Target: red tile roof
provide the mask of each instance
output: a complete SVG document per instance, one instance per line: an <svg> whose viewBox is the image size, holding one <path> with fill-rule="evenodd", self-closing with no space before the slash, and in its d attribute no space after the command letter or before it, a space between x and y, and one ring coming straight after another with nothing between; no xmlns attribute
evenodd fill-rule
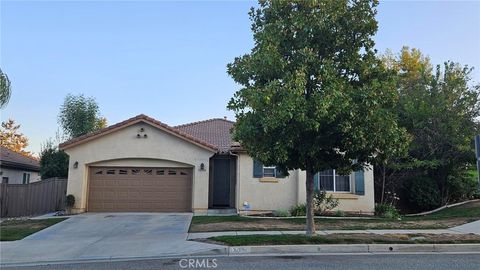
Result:
<svg viewBox="0 0 480 270"><path fill-rule="evenodd" d="M190 123L178 126L174 126L174 128L186 133L190 134L192 136L216 146L221 153L225 153L230 151L233 142L231 134L231 129L233 128L234 122L225 119L219 118L212 119Z"/></svg>
<svg viewBox="0 0 480 270"><path fill-rule="evenodd" d="M40 169L40 165L38 160L34 158L26 156L11 150L2 146L0 149L0 162L2 166L9 167L13 168L26 169L34 171L39 171Z"/></svg>

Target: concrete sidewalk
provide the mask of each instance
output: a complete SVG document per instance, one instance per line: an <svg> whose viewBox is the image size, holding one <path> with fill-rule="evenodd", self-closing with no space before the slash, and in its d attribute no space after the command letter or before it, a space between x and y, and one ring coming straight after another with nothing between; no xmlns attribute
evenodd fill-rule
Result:
<svg viewBox="0 0 480 270"><path fill-rule="evenodd" d="M462 225L448 229L457 232L466 234L471 233L480 235L480 220L473 222Z"/></svg>

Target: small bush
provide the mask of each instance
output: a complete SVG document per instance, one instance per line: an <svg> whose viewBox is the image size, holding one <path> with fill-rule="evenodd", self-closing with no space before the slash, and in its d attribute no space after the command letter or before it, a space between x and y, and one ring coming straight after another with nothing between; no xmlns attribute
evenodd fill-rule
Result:
<svg viewBox="0 0 480 270"><path fill-rule="evenodd" d="M286 217L290 216L290 212L288 210L284 209L278 209L273 212L273 215L276 217Z"/></svg>
<svg viewBox="0 0 480 270"><path fill-rule="evenodd" d="M315 191L314 196L313 205L314 203L314 210L316 215L321 215L325 213L325 212L334 208L338 206L339 204L339 200L333 197L331 194L327 196L327 192L325 190L321 190L319 191Z"/></svg>
<svg viewBox="0 0 480 270"><path fill-rule="evenodd" d="M301 204L294 205L290 210L290 214L293 216L305 216L306 214L306 205L305 203L301 203Z"/></svg>
<svg viewBox="0 0 480 270"><path fill-rule="evenodd" d="M375 207L375 215L379 217L394 219L396 219L400 217L400 215L398 211L393 205L387 204L376 204Z"/></svg>
<svg viewBox="0 0 480 270"><path fill-rule="evenodd" d="M475 198L475 195L478 190L478 180L475 172L469 171L455 176L449 176L447 184L449 192L449 201L454 202L463 201Z"/></svg>
<svg viewBox="0 0 480 270"><path fill-rule="evenodd" d="M66 196L66 208L69 209L73 208L73 207L75 204L75 199L74 195L70 194Z"/></svg>
<svg viewBox="0 0 480 270"><path fill-rule="evenodd" d="M336 210L335 212L335 216L340 217L345 217L346 215L344 211L340 210Z"/></svg>
<svg viewBox="0 0 480 270"><path fill-rule="evenodd" d="M69 157L64 151L58 149L58 148L54 142L50 140L46 142L41 151L40 156L40 171L41 179L46 179L54 177L68 177Z"/></svg>
<svg viewBox="0 0 480 270"><path fill-rule="evenodd" d="M416 208L421 211L434 209L440 206L441 200L440 191L436 182L432 179L428 177L415 177L417 178L412 178L407 181L408 199L412 206Z"/></svg>

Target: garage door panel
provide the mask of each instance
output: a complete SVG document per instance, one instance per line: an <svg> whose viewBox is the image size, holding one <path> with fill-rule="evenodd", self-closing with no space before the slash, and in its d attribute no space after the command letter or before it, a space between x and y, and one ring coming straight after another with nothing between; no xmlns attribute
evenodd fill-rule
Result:
<svg viewBox="0 0 480 270"><path fill-rule="evenodd" d="M192 177L191 169L184 168L180 169L176 168L123 168L101 167L92 167L89 182L88 211L109 212L135 211L150 212L154 212L191 211Z"/></svg>

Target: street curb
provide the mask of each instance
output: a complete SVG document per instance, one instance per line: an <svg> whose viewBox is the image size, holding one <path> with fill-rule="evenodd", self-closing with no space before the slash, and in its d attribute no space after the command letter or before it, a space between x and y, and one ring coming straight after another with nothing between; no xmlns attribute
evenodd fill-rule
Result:
<svg viewBox="0 0 480 270"><path fill-rule="evenodd" d="M355 253L397 253L428 252L457 252L480 253L480 244L335 244L331 245L302 245L292 246L286 245L280 246L276 245L270 246L244 246L228 247L228 256L243 255L278 254L322 254L326 253L331 254L342 254L346 253L350 254Z"/></svg>
<svg viewBox="0 0 480 270"><path fill-rule="evenodd" d="M480 244L332 244L330 245L299 245L295 246L291 245L251 246L240 246L217 248L189 254L172 254L160 256L140 257L126 257L118 258L114 257L106 258L98 258L67 260L28 262L14 262L0 263L0 268L7 267L32 266L47 265L111 262L147 260L166 259L173 259L195 257L250 256L264 255L268 256L295 255L348 255L375 254L440 253L463 253L480 254Z"/></svg>

